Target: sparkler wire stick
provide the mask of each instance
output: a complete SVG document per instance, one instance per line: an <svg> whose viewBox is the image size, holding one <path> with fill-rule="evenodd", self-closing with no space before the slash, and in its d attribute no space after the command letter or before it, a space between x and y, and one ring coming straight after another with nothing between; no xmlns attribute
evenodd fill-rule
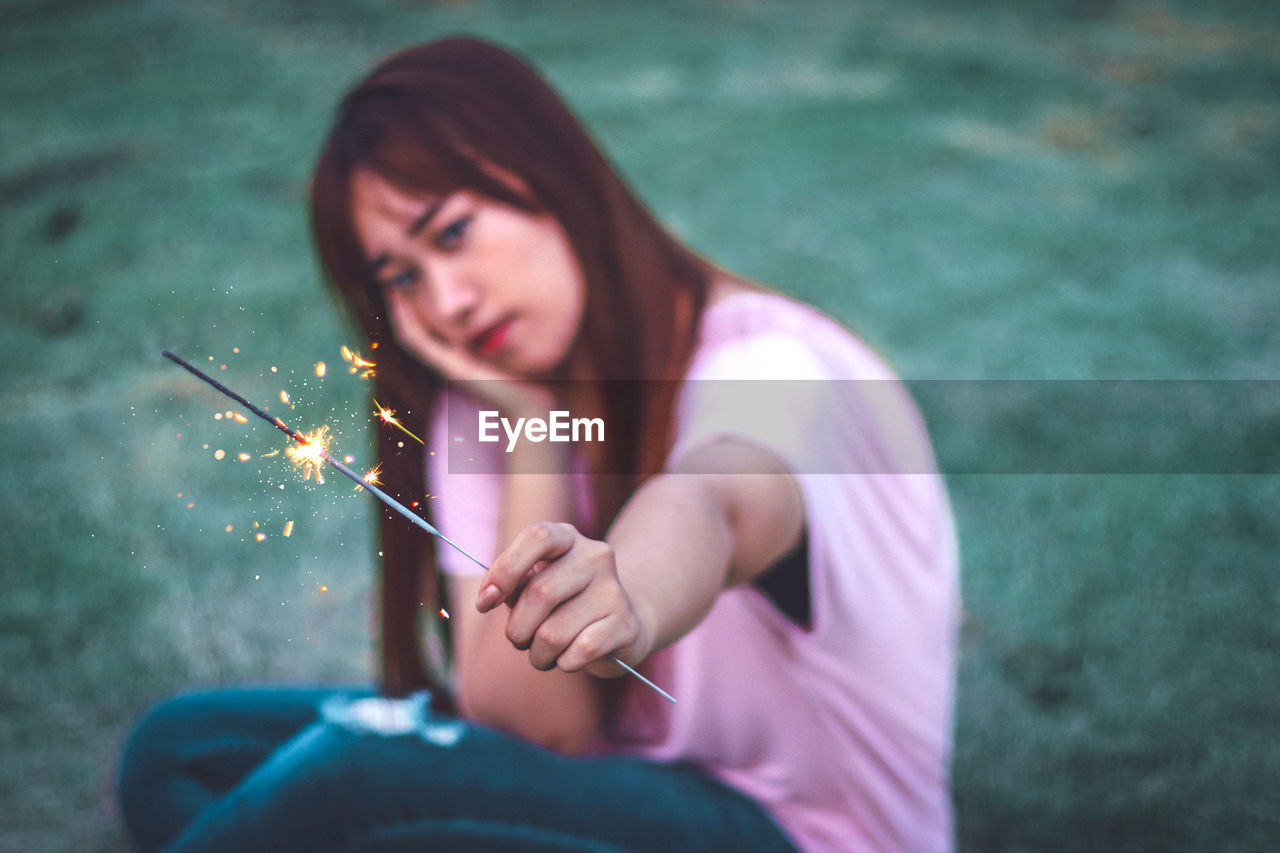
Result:
<svg viewBox="0 0 1280 853"><path fill-rule="evenodd" d="M320 455L326 463L355 482L412 523L444 542L486 571L490 568L466 550L443 534L440 530L321 449ZM310 445L308 438L296 430L289 427L279 418L274 418L237 393L176 355L166 350L161 354L272 425L300 444ZM608 658L630 674L671 702L676 703L676 698L612 654Z"/></svg>

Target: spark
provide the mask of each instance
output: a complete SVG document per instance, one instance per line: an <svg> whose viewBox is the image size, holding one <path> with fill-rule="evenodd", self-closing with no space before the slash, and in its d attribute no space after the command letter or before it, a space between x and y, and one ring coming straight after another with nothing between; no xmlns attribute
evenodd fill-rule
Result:
<svg viewBox="0 0 1280 853"><path fill-rule="evenodd" d="M327 585L321 585L317 588L319 592L324 593L328 591L328 589Z"/></svg>
<svg viewBox="0 0 1280 853"><path fill-rule="evenodd" d="M373 402L376 410L375 413L383 422L399 429L417 441L421 444L426 444L423 441L410 431L398 420L394 411L388 408L381 406L375 399Z"/></svg>
<svg viewBox="0 0 1280 853"><path fill-rule="evenodd" d="M441 617L447 620L451 618L447 610L441 607L438 612Z"/></svg>
<svg viewBox="0 0 1280 853"><path fill-rule="evenodd" d="M279 398L284 405L291 405L290 399L289 395L287 391L282 389L279 394Z"/></svg>
<svg viewBox="0 0 1280 853"><path fill-rule="evenodd" d="M324 484L323 469L328 447L328 426L324 425L309 433L301 433L297 443L286 448L285 453L294 465L302 469L307 481L314 474L318 483Z"/></svg>
<svg viewBox="0 0 1280 853"><path fill-rule="evenodd" d="M326 373L326 365L324 361L318 361L315 366L315 373L317 377L323 378Z"/></svg>
<svg viewBox="0 0 1280 853"><path fill-rule="evenodd" d="M291 520L287 520L285 524L283 530L282 535L286 538L290 537L292 533L293 529L294 522Z"/></svg>
<svg viewBox="0 0 1280 853"><path fill-rule="evenodd" d="M368 378L373 376L375 372L376 363L363 358L358 351L354 351L344 345L341 348L341 354L344 360L350 364L349 372L353 374L360 373L361 378Z"/></svg>
<svg viewBox="0 0 1280 853"><path fill-rule="evenodd" d="M266 534L259 531L255 536L255 541L261 542L265 540Z"/></svg>
<svg viewBox="0 0 1280 853"><path fill-rule="evenodd" d="M378 485L382 482L380 478L381 468L381 463L378 463L371 469L366 472L361 478L362 484ZM355 487L354 491L361 491L363 487L360 483Z"/></svg>
<svg viewBox="0 0 1280 853"><path fill-rule="evenodd" d="M225 452L222 448L215 451L214 456L215 460L222 460L225 456Z"/></svg>
<svg viewBox="0 0 1280 853"><path fill-rule="evenodd" d="M241 424L247 424L248 420L246 416L237 412L231 414L233 419L237 422Z"/></svg>

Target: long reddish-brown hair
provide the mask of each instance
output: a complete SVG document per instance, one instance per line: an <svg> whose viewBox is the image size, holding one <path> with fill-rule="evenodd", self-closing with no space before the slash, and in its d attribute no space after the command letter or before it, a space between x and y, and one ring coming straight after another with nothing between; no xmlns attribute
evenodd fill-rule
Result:
<svg viewBox="0 0 1280 853"><path fill-rule="evenodd" d="M604 417L611 434L603 454L591 460L594 535L600 536L642 478L658 471L669 447L675 383L602 381L678 378L686 368L710 285L711 267L663 229L627 187L559 96L525 62L496 46L472 38L455 38L404 49L383 60L340 104L337 119L324 144L311 183L312 227L321 261L335 290L370 342L378 343L374 393L379 402L422 424L430 415L444 386L442 379L397 345L390 329L385 301L352 226L351 178L357 170L368 170L406 190L442 195L464 188L525 211L551 213L562 226L584 274L588 290L583 323L563 376L592 391L584 404ZM423 668L418 617L420 608L434 614L440 594L433 539L384 509L381 519L381 676L384 693L398 695L427 686L440 690ZM424 455L420 447L383 430L377 443L387 489L411 501L426 493ZM516 175L527 194L498 176Z"/></svg>

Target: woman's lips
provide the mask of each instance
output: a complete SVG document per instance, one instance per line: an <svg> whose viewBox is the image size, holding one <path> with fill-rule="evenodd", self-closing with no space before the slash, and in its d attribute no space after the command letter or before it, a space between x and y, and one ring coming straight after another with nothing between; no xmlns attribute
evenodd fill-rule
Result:
<svg viewBox="0 0 1280 853"><path fill-rule="evenodd" d="M491 354L500 348L505 340L512 324L513 320L509 318L494 324L475 336L473 346L480 354Z"/></svg>

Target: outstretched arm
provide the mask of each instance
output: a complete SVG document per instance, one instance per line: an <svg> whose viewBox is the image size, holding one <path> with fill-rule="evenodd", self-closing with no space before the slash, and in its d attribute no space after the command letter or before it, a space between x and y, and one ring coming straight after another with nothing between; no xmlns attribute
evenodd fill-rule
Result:
<svg viewBox="0 0 1280 853"><path fill-rule="evenodd" d="M603 542L586 538L570 524L541 522L524 527L493 563L481 583L476 609L489 614L504 601L512 606L505 623L505 636L516 649L527 650L534 668L612 676L622 671L606 657L611 654L633 664L689 632L708 613L722 589L751 581L799 543L804 527L803 502L798 484L776 454L741 439L725 438L707 443L685 455L675 470L653 477L640 487L621 513Z"/></svg>

